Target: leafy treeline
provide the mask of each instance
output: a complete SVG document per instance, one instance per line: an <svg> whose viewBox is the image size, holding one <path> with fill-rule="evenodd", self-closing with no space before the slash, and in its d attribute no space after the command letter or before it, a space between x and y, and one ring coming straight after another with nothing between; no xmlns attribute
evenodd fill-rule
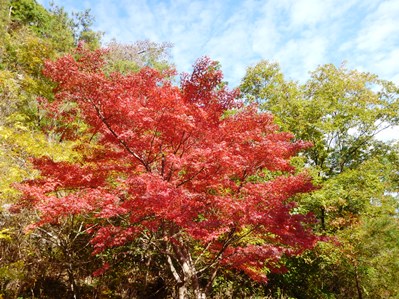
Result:
<svg viewBox="0 0 399 299"><path fill-rule="evenodd" d="M258 102L262 110L271 112L283 129L294 133L297 138L311 141L314 145L305 152L302 158L303 167L312 170L314 182L319 186L318 190L299 199L301 209L314 213L319 221L313 228L320 234L331 237L331 242L321 243L313 250L299 258L287 260L290 272L284 275L273 277L273 282L289 296L301 298L395 298L399 295L397 287L399 264L395 257L399 252L398 199L398 143L383 142L375 138L380 131L398 124L399 106L399 89L391 82L380 79L374 75L331 65L320 66L303 86L285 79L277 64L263 61L253 67L249 68L241 86L245 100Z"/></svg>
<svg viewBox="0 0 399 299"><path fill-rule="evenodd" d="M227 90L218 64L208 59L199 59L191 74L183 74L177 84L168 51L172 45L141 41L126 46L113 41L100 50L101 34L91 29L93 19L88 11L69 15L60 7L44 8L33 0L0 0L0 298L367 298L399 298L399 223L398 218L399 150L397 142L384 142L376 139L378 133L399 123L399 90L396 85L371 74L332 65L319 66L304 84L286 80L277 64L263 61L249 68L238 90Z"/></svg>

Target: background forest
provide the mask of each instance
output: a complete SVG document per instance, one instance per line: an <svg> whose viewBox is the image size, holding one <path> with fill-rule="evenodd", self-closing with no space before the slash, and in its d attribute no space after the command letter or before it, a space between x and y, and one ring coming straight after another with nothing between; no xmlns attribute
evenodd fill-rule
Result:
<svg viewBox="0 0 399 299"><path fill-rule="evenodd" d="M219 64L204 58L195 63L193 73L177 78L169 52L172 45L141 41L130 44L111 43L101 46L101 33L92 31L92 17L88 11L69 15L59 6L46 9L32 0L0 0L0 298L174 298L379 298L399 298L399 221L398 217L399 145L396 140L382 141L377 138L380 131L399 125L399 87L375 75L330 64L318 67L304 84L285 79L278 64L263 60L249 68L237 89L230 90L222 79ZM126 182L131 169L107 168L119 158L107 152L106 133L97 128L93 116L78 104L98 92L105 97L115 91L128 90L129 83L134 93L154 96L149 113L160 111L162 96L181 97L188 105L171 107L180 113L197 117L198 140L219 140L225 138L252 138L238 150L234 146L217 149L211 144L201 150L207 154L194 152L192 158L206 162L216 181L203 180L196 165L183 167L176 175L181 184L208 184L207 197L226 200L234 193L238 199L245 184L272 186L270 193L278 193L280 202L251 206L243 200L233 207L212 206L212 211L202 210L192 227L185 224L184 231L166 237L160 233L161 228L141 230L137 236L119 242L120 232L114 234L114 240L98 242L100 228L131 227L131 220L113 206L112 216L93 216L96 212L79 206L79 199L69 206L63 201L44 207L34 201L34 197L69 199L71 191L91 182L100 191L106 182L116 188ZM262 159L249 175L222 174L212 169L214 160L222 160L226 169L238 169L236 160L251 161L255 140L270 151ZM136 158L149 173L159 166L163 175L168 166L165 160L169 149L163 149L153 159L155 164ZM149 126L139 134L153 146L160 138L156 129L143 117L143 124ZM70 181L65 180L62 191L48 187L52 177L70 171ZM262 219L265 215L274 221L267 224L275 229L264 233L253 219ZM184 258L199 260L203 270L185 271ZM222 255L232 245L242 259L223 260ZM188 233L201 226L210 241L204 244L194 232L190 238ZM162 207L163 225L170 225L169 217L177 217L173 210ZM164 128L183 127L189 122L174 115L173 121ZM207 221L212 218L224 229L213 236ZM170 205L180 212L182 220L190 211L176 201ZM178 251L183 239L190 244L191 256ZM130 134L124 123L106 122L102 123L109 127L113 125ZM251 219L239 216L243 206L251 211ZM78 181L84 176L101 177L102 183L89 179L85 182ZM236 217L241 226L221 226ZM113 135L127 152L133 147ZM223 241L223 245L218 256L212 248ZM242 243L255 250L238 252ZM118 96L112 94L111 103L117 108ZM279 231L283 224L290 227L289 232ZM313 188L301 176L311 177ZM105 206L100 203L95 208L105 212ZM262 253L266 241L271 250ZM290 219L279 219L277 212ZM126 112L121 118L134 117ZM223 131L219 123L230 127ZM270 112L277 127L271 124ZM222 135L206 135L207 131Z"/></svg>

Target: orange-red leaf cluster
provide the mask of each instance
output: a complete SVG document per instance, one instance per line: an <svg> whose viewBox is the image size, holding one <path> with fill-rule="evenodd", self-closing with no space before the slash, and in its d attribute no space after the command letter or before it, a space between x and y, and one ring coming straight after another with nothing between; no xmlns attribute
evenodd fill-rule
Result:
<svg viewBox="0 0 399 299"><path fill-rule="evenodd" d="M237 90L229 91L222 81L222 74L216 63L206 58L198 60L191 75L182 75L180 87L172 84L172 71L162 73L149 68L143 68L137 73L122 75L117 73L107 74L103 72L103 51L89 52L80 48L75 56L68 55L46 65L45 74L57 84L54 101L40 101L52 117L61 119L78 118L87 123L97 143L93 150L81 152L84 160L76 164L40 159L35 161L35 167L41 171L41 178L22 184L26 202L42 212L38 225L57 222L58 218L73 214L91 215L93 220L99 223L92 240L96 252L128 243L144 231L160 235L166 240L172 242L176 233L208 248L210 260L246 271L253 278L263 280L261 268L275 264L283 254L296 254L314 245L316 237L301 224L309 221L307 216L291 213L294 206L291 199L295 194L313 190L309 179L305 174L295 175L289 159L310 144L300 141L293 142L291 134L281 132L270 114L260 113L256 107L240 105ZM281 174L277 178L268 180L263 175L265 170ZM73 104L74 109L63 110L66 104ZM76 134L68 134L64 138L77 138ZM250 235L254 242L247 242Z"/></svg>

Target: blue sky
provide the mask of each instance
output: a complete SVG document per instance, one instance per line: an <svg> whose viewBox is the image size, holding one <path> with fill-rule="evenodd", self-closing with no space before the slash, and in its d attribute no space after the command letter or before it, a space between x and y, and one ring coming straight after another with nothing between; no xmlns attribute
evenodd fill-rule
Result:
<svg viewBox="0 0 399 299"><path fill-rule="evenodd" d="M383 78L399 82L399 1L357 0L274 0L263 1L247 0L242 1L214 0L178 0L174 1L132 0L55 0L55 4L64 6L67 11L77 11L90 8L95 19L95 29L105 32L104 42L114 39L121 42L131 42L142 39L148 39L159 42L167 41L174 44L172 55L179 71L188 71L196 59L205 55L221 62L226 79L234 85L239 83L247 67L262 59L279 62L286 76L292 79L302 81L320 64L331 63L339 64L346 60L348 67L376 73ZM48 7L49 0L39 0L38 2Z"/></svg>
<svg viewBox="0 0 399 299"><path fill-rule="evenodd" d="M321 64L332 63L339 65L345 60L347 67L374 73L385 79L392 80L399 85L399 0L393 0L230 0L172 0L168 1L142 0L53 0L56 4L64 7L68 12L79 11L89 8L96 20L94 28L105 33L104 43L114 38L118 41L126 43L147 39L158 42L173 42L172 57L179 72L191 70L191 66L197 58L205 55L221 62L225 78L233 86L238 85L247 67L263 59L274 61L279 63L286 77L303 83L308 77L308 73ZM38 2L48 7L50 0L38 0Z"/></svg>

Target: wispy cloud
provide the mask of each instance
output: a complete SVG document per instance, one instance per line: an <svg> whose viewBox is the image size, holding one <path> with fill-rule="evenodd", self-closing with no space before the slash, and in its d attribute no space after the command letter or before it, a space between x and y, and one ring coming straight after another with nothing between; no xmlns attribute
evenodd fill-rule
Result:
<svg viewBox="0 0 399 299"><path fill-rule="evenodd" d="M385 78L399 81L399 20L397 16L399 15L399 1L384 1L374 8L376 9L364 18L356 38L352 43L354 53L360 54L354 57L354 66L358 65L364 69L375 72Z"/></svg>
<svg viewBox="0 0 399 299"><path fill-rule="evenodd" d="M244 74L246 67L254 64L261 59L267 59L279 62L287 76L293 79L302 81L307 78L307 73L321 64L330 63L340 64L344 60L348 61L348 66L376 73L386 79L399 80L399 4L398 0L324 0L270 0L266 1L252 0L225 0L221 1L205 0L172 0L168 1L142 0L122 0L118 1L106 0L86 0L82 2L78 0L56 0L55 2L69 9L91 8L96 20L96 29L106 32L105 41L114 39L124 42L131 42L141 39L148 39L159 42L168 41L174 44L172 55L179 71L189 71L191 66L197 58L206 55L221 62L227 80L236 86ZM50 0L39 0L46 5Z"/></svg>

